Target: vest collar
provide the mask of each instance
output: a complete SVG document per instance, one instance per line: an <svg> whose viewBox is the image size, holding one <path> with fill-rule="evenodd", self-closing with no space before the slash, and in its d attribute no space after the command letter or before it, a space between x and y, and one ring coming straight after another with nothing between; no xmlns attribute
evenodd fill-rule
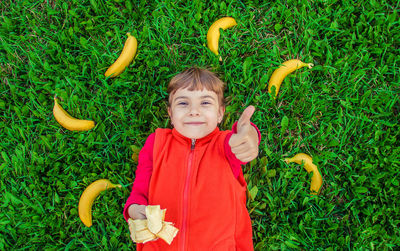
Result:
<svg viewBox="0 0 400 251"><path fill-rule="evenodd" d="M202 138L198 139L196 139L195 144L197 146L195 147L204 145L210 142L213 137L218 134L219 130L220 131L218 127L216 127L215 130L206 136ZM172 133L175 139L176 139L180 142L188 146L189 148L192 144L192 139L186 137L181 134L174 128L172 129Z"/></svg>

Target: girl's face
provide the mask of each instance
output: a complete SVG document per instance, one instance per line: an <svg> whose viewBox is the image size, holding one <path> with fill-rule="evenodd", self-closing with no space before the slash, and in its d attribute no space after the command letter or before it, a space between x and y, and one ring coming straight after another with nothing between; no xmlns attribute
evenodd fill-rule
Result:
<svg viewBox="0 0 400 251"><path fill-rule="evenodd" d="M168 109L168 113L171 119L171 122L174 127L179 133L188 138L195 139L199 139L206 136L215 130L217 124L221 122L225 111L224 107L219 104L218 98L216 93L205 89L201 90L190 91L187 89L178 89L172 97L170 106Z"/></svg>

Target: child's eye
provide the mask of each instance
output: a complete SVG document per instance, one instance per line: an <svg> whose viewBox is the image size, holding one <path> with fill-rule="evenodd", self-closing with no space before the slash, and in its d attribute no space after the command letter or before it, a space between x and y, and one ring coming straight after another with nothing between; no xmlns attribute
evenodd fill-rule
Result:
<svg viewBox="0 0 400 251"><path fill-rule="evenodd" d="M204 101L200 104L204 105L208 105L212 103L208 101Z"/></svg>
<svg viewBox="0 0 400 251"><path fill-rule="evenodd" d="M187 105L187 102L178 102L179 107L180 106L184 106Z"/></svg>

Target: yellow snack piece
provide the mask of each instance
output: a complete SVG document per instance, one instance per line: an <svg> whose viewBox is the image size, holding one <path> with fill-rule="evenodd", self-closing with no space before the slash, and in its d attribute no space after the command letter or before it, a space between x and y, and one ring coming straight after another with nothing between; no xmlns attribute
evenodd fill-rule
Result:
<svg viewBox="0 0 400 251"><path fill-rule="evenodd" d="M144 243L148 241L150 241L156 238L156 236L148 230L147 225L147 220L134 220L130 219L128 220L129 228L131 233L131 237L134 242L140 243Z"/></svg>
<svg viewBox="0 0 400 251"><path fill-rule="evenodd" d="M171 225L173 224L168 222L163 222L163 226L161 230L157 235L158 237L162 239L170 245L177 234L178 233L178 229Z"/></svg>
<svg viewBox="0 0 400 251"><path fill-rule="evenodd" d="M175 227L174 227L172 223L164 221L166 212L166 209L161 209L159 205L154 205L150 206L146 206L145 210L147 219L139 219L135 220L131 219L128 219L129 228L131 233L131 238L134 242L139 243L143 243L154 240L160 238L166 242L170 245L177 234L179 230Z"/></svg>
<svg viewBox="0 0 400 251"><path fill-rule="evenodd" d="M162 221L163 221L162 216L163 216L162 211L160 208L160 205L156 205L154 206L146 206L145 210L147 219L147 226L150 231L155 234L156 234L161 230L163 226Z"/></svg>

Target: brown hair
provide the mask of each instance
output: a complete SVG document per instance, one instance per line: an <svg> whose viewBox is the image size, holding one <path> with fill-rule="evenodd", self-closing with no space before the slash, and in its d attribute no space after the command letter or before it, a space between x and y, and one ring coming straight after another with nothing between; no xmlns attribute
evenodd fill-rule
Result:
<svg viewBox="0 0 400 251"><path fill-rule="evenodd" d="M217 75L209 70L196 67L192 67L178 74L172 78L168 86L167 91L169 95L169 106L171 103L171 99L173 94L179 89L184 88L182 89L188 88L189 91L200 90L207 89L205 90L216 92L220 106L225 106L224 94L225 83L219 79Z"/></svg>

